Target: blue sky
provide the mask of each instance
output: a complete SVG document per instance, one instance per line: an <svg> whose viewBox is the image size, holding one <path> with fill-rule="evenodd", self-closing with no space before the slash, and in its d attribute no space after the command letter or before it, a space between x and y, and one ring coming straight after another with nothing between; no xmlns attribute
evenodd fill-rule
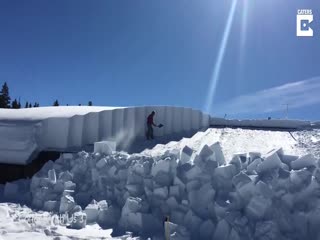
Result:
<svg viewBox="0 0 320 240"><path fill-rule="evenodd" d="M281 118L285 116L284 104L289 103L289 118L320 119L320 82L320 2L316 0L260 0L256 1L238 0L156 0L85 0L0 0L0 83L8 82L12 97L20 97L22 101L39 101L41 106L51 105L56 98L63 105L86 105L90 99L94 105L175 105L191 107L209 111L212 115L242 118L264 118L268 117ZM313 28L315 37L302 38L296 37L296 11L302 8L312 8L314 16ZM207 108L215 70L217 73L215 87ZM230 25L229 35L225 30L229 18ZM223 37L225 40L225 51L221 51ZM229 15L234 3L234 16ZM221 65L218 69L219 52Z"/></svg>

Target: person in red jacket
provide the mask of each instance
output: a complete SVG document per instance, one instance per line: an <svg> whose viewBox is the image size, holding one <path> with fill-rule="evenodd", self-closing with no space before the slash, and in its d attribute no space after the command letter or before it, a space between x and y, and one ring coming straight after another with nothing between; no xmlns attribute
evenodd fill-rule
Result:
<svg viewBox="0 0 320 240"><path fill-rule="evenodd" d="M155 127L159 127L154 123L154 119L155 113L153 110L152 112L147 118L147 132L146 137L147 135L147 140L152 139L154 139L153 130L153 126Z"/></svg>

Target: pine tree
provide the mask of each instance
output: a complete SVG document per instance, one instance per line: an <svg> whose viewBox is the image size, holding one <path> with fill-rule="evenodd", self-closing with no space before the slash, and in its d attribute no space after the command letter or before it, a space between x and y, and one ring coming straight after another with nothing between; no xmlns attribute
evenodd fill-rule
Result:
<svg viewBox="0 0 320 240"><path fill-rule="evenodd" d="M28 100L25 105L25 108L28 108L29 106Z"/></svg>
<svg viewBox="0 0 320 240"><path fill-rule="evenodd" d="M18 105L18 109L22 108L21 107L20 97L19 96Z"/></svg>
<svg viewBox="0 0 320 240"><path fill-rule="evenodd" d="M91 100L90 102L89 100L88 105L88 106L92 106L93 105Z"/></svg>
<svg viewBox="0 0 320 240"><path fill-rule="evenodd" d="M37 107L37 103L35 102L33 106L33 107Z"/></svg>
<svg viewBox="0 0 320 240"><path fill-rule="evenodd" d="M55 100L53 106L59 106L59 104L58 100Z"/></svg>
<svg viewBox="0 0 320 240"><path fill-rule="evenodd" d="M12 101L11 108L14 109L18 109L19 108L17 99L14 99L14 101Z"/></svg>
<svg viewBox="0 0 320 240"><path fill-rule="evenodd" d="M32 104L30 102L29 104L29 108L32 108Z"/></svg>
<svg viewBox="0 0 320 240"><path fill-rule="evenodd" d="M2 89L0 93L0 108L10 108L10 101L11 99L9 95L9 89L7 83L5 82L2 87Z"/></svg>

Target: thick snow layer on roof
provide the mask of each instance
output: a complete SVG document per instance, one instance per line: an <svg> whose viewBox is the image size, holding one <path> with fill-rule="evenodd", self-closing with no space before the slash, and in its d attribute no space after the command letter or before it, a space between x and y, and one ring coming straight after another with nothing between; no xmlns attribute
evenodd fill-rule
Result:
<svg viewBox="0 0 320 240"><path fill-rule="evenodd" d="M147 129L146 122L146 118L153 111L157 112L154 118L155 124L163 124L162 128L154 128L154 134L156 137L174 134L182 134L189 131L196 131L204 127L209 127L209 115L203 113L197 110L189 108L165 106L120 107L86 107L82 106L70 107L45 107L26 109L0 109L0 144L0 163L25 164L38 152L50 150L63 152L68 151L80 150L99 141L106 140L111 140L116 142L118 146L129 146L138 138L145 138Z"/></svg>
<svg viewBox="0 0 320 240"><path fill-rule="evenodd" d="M57 107L40 107L36 108L16 109L0 109L0 121L27 121L31 120L34 121L41 120L49 118L57 118L66 117L64 118L71 117L77 115L83 115L87 114L91 112L100 112L106 110L111 110L123 107L109 107L87 106L59 106Z"/></svg>

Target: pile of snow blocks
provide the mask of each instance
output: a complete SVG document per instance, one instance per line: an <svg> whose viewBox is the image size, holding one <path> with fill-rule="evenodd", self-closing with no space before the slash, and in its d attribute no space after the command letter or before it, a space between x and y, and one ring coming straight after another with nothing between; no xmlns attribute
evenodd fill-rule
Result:
<svg viewBox="0 0 320 240"><path fill-rule="evenodd" d="M300 157L287 155L280 148L263 155L257 152L235 154L232 159L225 160L219 142L212 145L204 145L198 152L186 146L179 151L167 152L163 155L155 157L139 154L129 154L113 151L109 154L81 152L77 154L63 154L56 162L48 162L29 182L28 187L20 181L6 184L3 193L5 199L14 199L16 195L23 195L25 200L29 195L29 203L33 208L58 213L75 214L79 219L86 220L74 223L70 227L80 229L91 223L98 223L102 228L113 229L113 235L117 236L129 232L144 238L165 239L165 234L170 234L170 239L177 240L195 239L242 240L254 239L261 240L279 239L284 240L320 239L320 175L319 160L310 155ZM167 218L171 222L164 222Z"/></svg>

